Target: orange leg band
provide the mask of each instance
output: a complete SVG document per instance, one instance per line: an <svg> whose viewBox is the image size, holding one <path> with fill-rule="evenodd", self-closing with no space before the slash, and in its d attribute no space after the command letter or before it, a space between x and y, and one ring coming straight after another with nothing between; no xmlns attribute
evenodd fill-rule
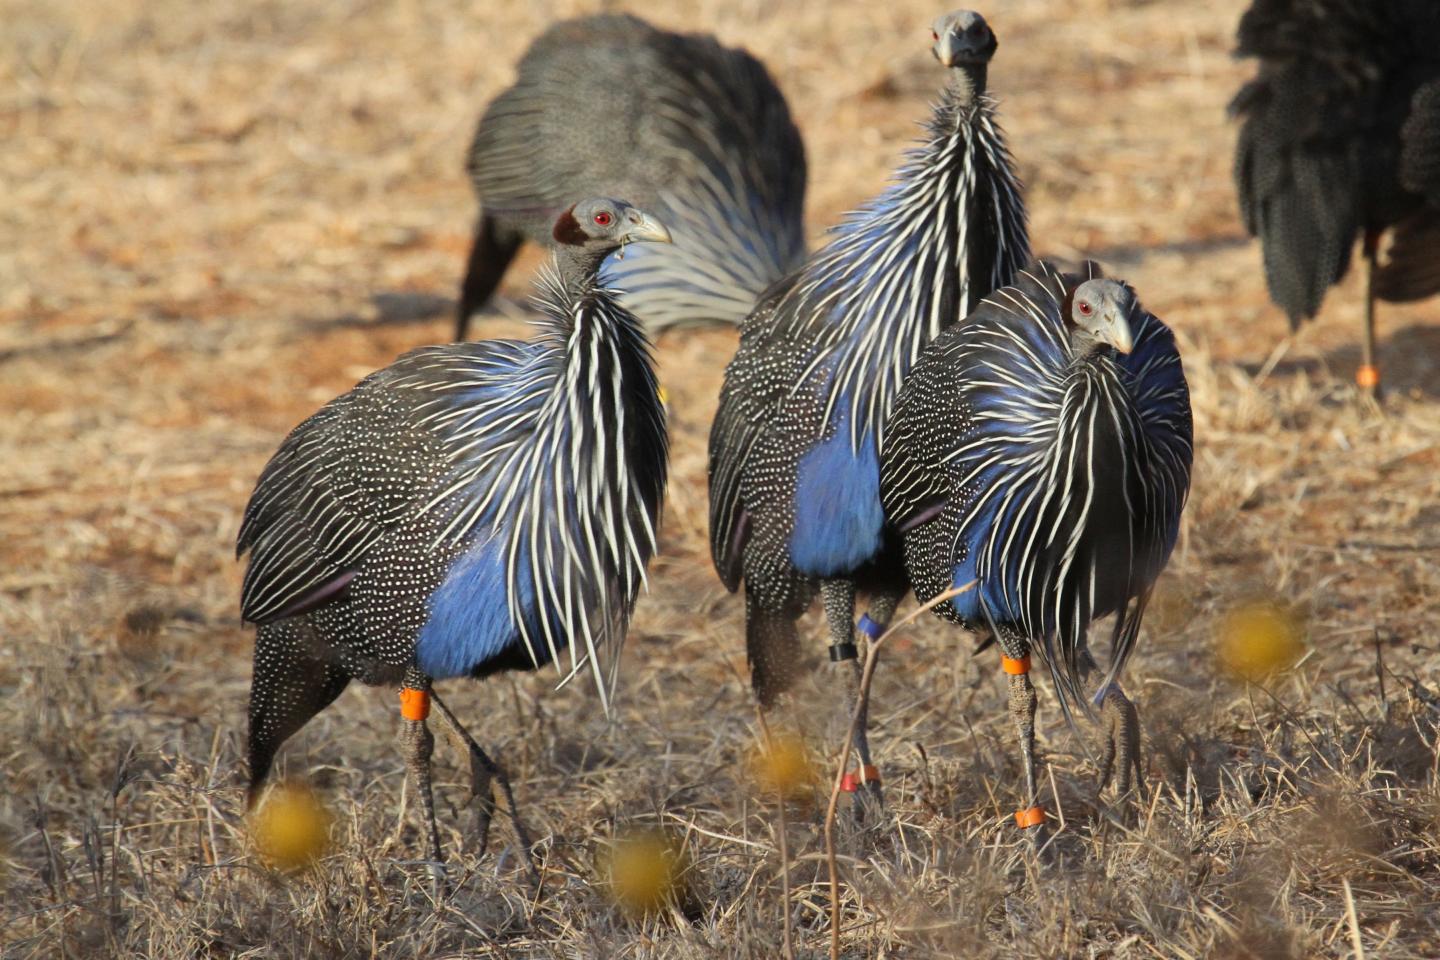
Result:
<svg viewBox="0 0 1440 960"><path fill-rule="evenodd" d="M1002 667L1005 673L1012 675L1020 675L1027 674L1031 669L1031 659L1029 655L1023 657L1018 659L1013 659L1006 656L1002 655Z"/></svg>
<svg viewBox="0 0 1440 960"><path fill-rule="evenodd" d="M1378 386L1380 380L1378 368L1370 364L1361 364L1356 371L1356 381L1358 386L1365 389L1373 389Z"/></svg>
<svg viewBox="0 0 1440 960"><path fill-rule="evenodd" d="M407 687L400 690L400 700L401 714L404 719L412 721L423 721L428 717L430 709L430 697L428 691Z"/></svg>
<svg viewBox="0 0 1440 960"><path fill-rule="evenodd" d="M852 793L856 791L861 783L873 782L878 784L882 781L878 769L873 765L864 765L858 775L854 773L847 773L842 777L841 787L843 791Z"/></svg>
<svg viewBox="0 0 1440 960"><path fill-rule="evenodd" d="M1043 824L1047 818L1044 808L1040 806L1033 807L1017 811L1014 816L1018 827L1024 829Z"/></svg>

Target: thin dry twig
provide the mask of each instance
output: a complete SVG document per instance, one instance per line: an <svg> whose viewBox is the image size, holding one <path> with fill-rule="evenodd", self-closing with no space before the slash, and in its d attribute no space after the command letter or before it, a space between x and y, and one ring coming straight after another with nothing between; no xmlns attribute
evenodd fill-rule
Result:
<svg viewBox="0 0 1440 960"><path fill-rule="evenodd" d="M1342 886L1346 911L1346 917L1352 946L1355 953L1356 960L1365 960L1366 955L1363 944L1353 895L1348 878L1342 878Z"/></svg>

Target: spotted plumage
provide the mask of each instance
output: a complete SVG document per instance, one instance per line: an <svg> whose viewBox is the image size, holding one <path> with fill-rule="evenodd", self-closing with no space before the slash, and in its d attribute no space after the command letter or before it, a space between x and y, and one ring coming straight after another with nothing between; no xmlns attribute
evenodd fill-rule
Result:
<svg viewBox="0 0 1440 960"><path fill-rule="evenodd" d="M1025 214L1014 167L984 88L986 69L996 41L982 17L966 10L937 21L935 52L954 76L932 113L923 145L911 153L888 190L841 221L828 243L798 271L771 289L742 327L740 347L728 369L710 441L710 526L712 558L727 588L746 586L747 644L756 691L766 705L790 683L796 640L794 621L812 601L818 582L834 584L836 611L852 606L855 585L886 595L888 607L906 588L880 505L878 456L886 416L911 366L927 342L990 291L1008 282L1029 255Z"/></svg>
<svg viewBox="0 0 1440 960"><path fill-rule="evenodd" d="M351 678L372 684L489 674L501 669L533 669L555 662L566 676L586 669L605 699L612 683L600 660L619 645L652 554L666 473L666 430L647 340L636 319L596 277L601 258L625 242L667 239L663 226L626 204L602 199L581 203L556 221L556 256L538 282L539 334L528 341L497 340L427 347L411 352L326 405L292 432L262 473L244 517L237 550L251 554L242 594L242 616L258 625L250 710L251 790L264 781L279 744L338 695Z"/></svg>
<svg viewBox="0 0 1440 960"><path fill-rule="evenodd" d="M1085 276L1065 275L1041 260L981 303L964 321L938 336L916 364L893 409L882 450L881 489L887 516L903 534L906 569L921 601L974 581L974 588L935 607L939 615L998 637L1007 656L1019 661L1038 645L1064 705L1086 704L1081 683L1094 666L1087 645L1088 628L1095 618L1116 614L1109 667L1098 698L1120 717L1123 785L1137 761L1138 729L1115 681L1134 646L1150 592L1176 541L1190 480L1193 429L1187 385L1172 332L1139 305L1128 286L1099 278L1092 264Z"/></svg>
<svg viewBox="0 0 1440 960"><path fill-rule="evenodd" d="M712 36L661 31L635 16L606 14L561 21L537 38L518 65L516 82L488 105L469 151L468 168L482 208L459 307L459 338L464 338L469 315L485 303L523 240L547 243L550 221L577 197L601 192L623 195L659 216L672 231L673 245L632 250L606 264L607 281L623 291L622 303L652 328L711 321L736 323L748 313L757 295L804 257L803 210L806 170L803 144L784 99L762 64L745 51L722 46Z"/></svg>
<svg viewBox="0 0 1440 960"><path fill-rule="evenodd" d="M1191 476L1192 430L1187 386L1172 334L1164 324L1130 300L1131 352L1123 356L1108 348L1076 349L1066 310L1081 280L1041 261L981 304L964 322L939 336L920 360L895 405L883 453L882 490L887 514L904 533L906 564L921 600L976 579L977 588L936 607L941 616L974 626L1010 625L1043 648L1059 689L1072 700L1079 699L1079 658L1091 620L1131 608L1117 623L1119 642L1112 651L1111 673L1119 672L1133 644L1144 600L1175 542Z"/></svg>

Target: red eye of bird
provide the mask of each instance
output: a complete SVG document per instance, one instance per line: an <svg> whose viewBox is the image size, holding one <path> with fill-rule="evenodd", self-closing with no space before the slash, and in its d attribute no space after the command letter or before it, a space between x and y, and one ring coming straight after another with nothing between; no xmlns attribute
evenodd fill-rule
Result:
<svg viewBox="0 0 1440 960"><path fill-rule="evenodd" d="M1088 302L1082 301L1078 303L1078 309L1082 316L1090 316L1093 308Z"/></svg>
<svg viewBox="0 0 1440 960"><path fill-rule="evenodd" d="M604 226L608 226L612 221L612 217L610 213L604 211L594 214L594 221L597 225Z"/></svg>

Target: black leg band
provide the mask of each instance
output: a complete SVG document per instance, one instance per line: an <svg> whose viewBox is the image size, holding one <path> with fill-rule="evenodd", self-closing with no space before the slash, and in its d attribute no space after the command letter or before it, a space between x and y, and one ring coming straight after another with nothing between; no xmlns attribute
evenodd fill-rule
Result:
<svg viewBox="0 0 1440 960"><path fill-rule="evenodd" d="M858 658L858 651L856 645L852 642L846 641L831 644L829 648L829 657L832 662L838 662L850 660L854 660Z"/></svg>

